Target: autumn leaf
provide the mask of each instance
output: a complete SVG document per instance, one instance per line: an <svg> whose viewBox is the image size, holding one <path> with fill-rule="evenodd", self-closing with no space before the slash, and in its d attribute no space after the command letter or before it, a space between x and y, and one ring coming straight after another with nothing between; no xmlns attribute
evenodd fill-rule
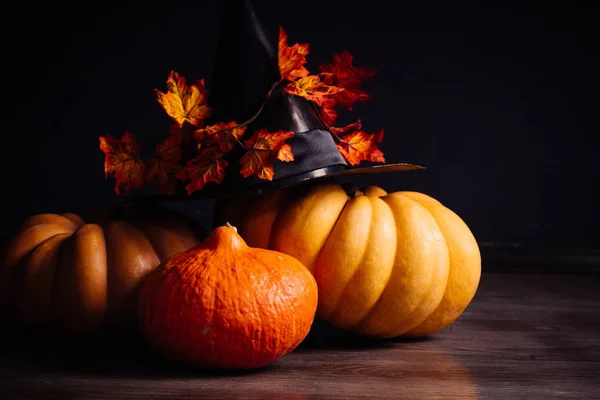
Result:
<svg viewBox="0 0 600 400"><path fill-rule="evenodd" d="M100 144L100 149L104 152L105 156L104 168L106 178L113 176L116 180L115 187L115 191L118 196L122 196L126 195L129 189L133 188L139 190L143 188L145 182L146 170L146 166L140 157L140 147L132 133L125 132L121 140L116 139L110 135L99 138Z"/></svg>
<svg viewBox="0 0 600 400"><path fill-rule="evenodd" d="M336 107L336 101L330 98L326 98L322 103L320 107L320 113L322 118L324 122L327 126L332 126L335 124L338 115Z"/></svg>
<svg viewBox="0 0 600 400"><path fill-rule="evenodd" d="M360 119L355 122L342 127L330 127L330 129L338 138L351 132L362 129L362 123Z"/></svg>
<svg viewBox="0 0 600 400"><path fill-rule="evenodd" d="M182 141L183 137L180 130L176 129L172 129L171 134L158 142L156 148L155 156L150 159L148 163L148 170L147 181L156 183L161 194L174 194L176 190L176 176L181 168L180 162L182 155Z"/></svg>
<svg viewBox="0 0 600 400"><path fill-rule="evenodd" d="M382 140L383 136L383 129L373 134L368 134L361 130L357 130L341 138L341 142L336 144L341 154L343 155L347 162L354 166L359 164L362 160L374 162L385 162L383 153L378 147Z"/></svg>
<svg viewBox="0 0 600 400"><path fill-rule="evenodd" d="M266 129L257 129L251 138L245 141L245 145L248 147L248 151L244 154L240 161L242 167L240 172L245 178L252 175L256 174L259 178L271 181L274 175L273 166L273 162L277 159L286 162L293 161L294 157L291 146L285 143L286 140L294 136L294 132L288 131L278 131L270 134Z"/></svg>
<svg viewBox="0 0 600 400"><path fill-rule="evenodd" d="M323 72L332 74L328 78L327 84L338 86L346 90L335 94L333 98L339 106L346 108L351 110L355 102L359 101L364 102L370 99L370 95L365 90L361 89L361 84L366 80L374 76L375 70L362 67L357 67L352 65L353 57L347 50L339 54L334 55L332 63L319 65L318 68Z"/></svg>
<svg viewBox="0 0 600 400"><path fill-rule="evenodd" d="M176 72L172 70L167 80L167 92L163 93L157 89L154 90L159 103L168 115L182 127L185 121L198 128L204 120L212 114L212 109L205 104L208 93L203 79L196 82L191 86L188 86L184 77L181 76Z"/></svg>
<svg viewBox="0 0 600 400"><path fill-rule="evenodd" d="M328 97L344 90L343 88L326 84L328 74L323 73L318 75L310 75L299 79L289 84L285 87L285 91L288 93L306 98L308 100L313 101L320 106Z"/></svg>
<svg viewBox="0 0 600 400"><path fill-rule="evenodd" d="M237 121L232 121L227 123L222 122L196 130L193 134L195 139L198 144L206 145L217 144L224 154L233 150L245 132L246 126L239 127Z"/></svg>
<svg viewBox="0 0 600 400"><path fill-rule="evenodd" d="M223 159L223 152L217 147L208 147L200 152L198 156L188 161L184 167L177 173L177 178L181 180L191 180L186 186L187 193L190 194L198 190L202 190L209 182L213 182L220 184L223 180L225 176L225 168L229 165L227 161Z"/></svg>
<svg viewBox="0 0 600 400"><path fill-rule="evenodd" d="M288 37L283 28L279 27L278 54L278 61L281 78L286 80L293 81L298 78L306 77L310 72L303 66L307 63L306 57L309 53L309 44L301 44L297 43L290 47L288 45Z"/></svg>
<svg viewBox="0 0 600 400"><path fill-rule="evenodd" d="M324 72L332 73L336 81L342 83L342 86L356 87L361 85L363 81L372 78L376 72L375 70L363 67L357 67L353 65L353 57L347 50L339 54L334 55L333 58L332 63L319 65L319 69Z"/></svg>
<svg viewBox="0 0 600 400"><path fill-rule="evenodd" d="M170 127L169 134L169 136L172 136L177 137L182 140L184 139L184 131L180 125L176 123L172 123Z"/></svg>

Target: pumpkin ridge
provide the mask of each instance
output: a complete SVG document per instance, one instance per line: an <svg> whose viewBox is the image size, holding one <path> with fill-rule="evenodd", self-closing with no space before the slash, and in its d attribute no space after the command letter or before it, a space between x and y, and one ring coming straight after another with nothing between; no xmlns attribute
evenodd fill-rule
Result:
<svg viewBox="0 0 600 400"><path fill-rule="evenodd" d="M59 329L79 334L97 331L104 322L107 310L107 291L108 287L107 274L107 252L103 228L96 224L91 223L80 226L71 236L61 243L56 256L56 264L52 281L51 294L54 307L53 313L54 319Z"/></svg>
<svg viewBox="0 0 600 400"><path fill-rule="evenodd" d="M70 220L78 227L85 224L86 222L79 214L66 212L68 213L64 213L58 214Z"/></svg>
<svg viewBox="0 0 600 400"><path fill-rule="evenodd" d="M432 216L436 223L440 231L441 235L443 239L446 244L449 263L450 261L450 250L448 247L448 243L446 239L446 236L435 215L427 206L421 203L421 201L431 201L432 203L436 203L445 208L438 200L432 198L428 199L423 198L424 194L417 192L408 192L407 191L408 195L406 195L401 192L401 194L409 198L423 208ZM418 324L402 333L401 335L408 334L412 331L420 327L422 324L427 322L430 317L434 314L440 305L444 300L444 298L448 289L448 279L450 275L450 263L448 266L448 275L445 286L443 294L441 299L437 306L427 315L425 319ZM420 202L411 196L419 196ZM424 298L420 304L421 305L428 299Z"/></svg>
<svg viewBox="0 0 600 400"><path fill-rule="evenodd" d="M333 184L327 184L321 187L317 186L313 187L303 196L297 199L292 199L291 204L283 209L277 216L273 222L273 227L269 241L269 248L278 251L291 255L299 260L314 276L313 268L323 247L334 228L348 202L348 197L346 193L340 186ZM335 194L336 191L340 195L339 190L341 190L345 198L345 202L341 208L326 235L322 235L325 239L314 256L311 266L302 260L303 254L299 254L294 251L290 252L288 248L283 248L278 244L276 240L282 237L287 237L286 233L288 221L284 220L288 212L292 212L294 207L299 207L298 203L304 201L312 201L314 203L309 212L304 212L304 217L311 214L319 203L313 200L314 197L323 197L330 194ZM305 221L302 226L307 226Z"/></svg>
<svg viewBox="0 0 600 400"><path fill-rule="evenodd" d="M10 297L8 301L13 301L20 305L16 310L21 313L21 319L25 319L25 315L21 312L25 309L24 305L25 303L21 300L24 295L25 283L27 283L27 277L29 270L30 263L43 246L53 246L42 256L46 256L35 266L39 269L44 262L46 257L52 257L48 261L46 267L54 269L55 262L57 253L61 244L73 233L57 233L44 240L37 245L19 260L13 271L11 288L8 293ZM29 309L34 309L39 308L39 305L29 303ZM44 305L50 304L49 300L51 292L47 292L48 297ZM39 280L39 274L45 271L37 271L37 277ZM50 281L53 280L53 272L50 275ZM26 298L27 301L31 301L31 298ZM31 311L27 318L31 317ZM38 294L36 290L33 294ZM63 236L62 240L58 237Z"/></svg>
<svg viewBox="0 0 600 400"><path fill-rule="evenodd" d="M446 290L448 279L450 266L449 263L449 255L448 246L443 232L434 214L425 206L418 201L411 197L404 195L401 192L398 194L407 197L423 210L430 215L438 228L441 238L445 245L446 249L445 253L447 257L447 268L446 279L444 285L444 289L440 298L436 305L432 307L430 312L418 323L410 328L401 333L395 336L399 336L408 332L417 327L427 320L435 311L440 304L443 299ZM428 302L429 296L424 296L415 308L418 308ZM429 271L434 275L435 270ZM430 283L435 280L429 279Z"/></svg>
<svg viewBox="0 0 600 400"><path fill-rule="evenodd" d="M422 323L403 334L405 336L420 336L430 334L448 327L465 311L475 295L479 283L481 259L477 243L469 228L458 214L438 201L420 193L408 192L409 196L418 202L423 202L422 204L434 217L448 245L448 253L450 261L448 279L443 297L437 308ZM473 269L466 267L471 263L470 267L477 266L478 274L473 274ZM475 260L468 260L470 256L476 255ZM461 255L457 263L457 252ZM464 278L465 269L469 271ZM460 284L460 288L456 287L457 283Z"/></svg>
<svg viewBox="0 0 600 400"><path fill-rule="evenodd" d="M42 242L48 238L57 234L66 233L72 233L76 230L69 226L54 224L36 224L26 228L18 233L15 239L20 239L24 242L23 237L27 232L32 231L53 228L60 232L56 232L47 236L44 233L39 235L44 238L42 239L37 238L36 243L23 252L17 252L18 256L13 257L14 259L6 260L6 257L3 261L3 269L8 265L13 268L18 262L34 248ZM9 243L8 254L5 254L5 257L12 254L15 251L11 251L17 241L13 239L13 243ZM64 231L60 233L61 227Z"/></svg>
<svg viewBox="0 0 600 400"><path fill-rule="evenodd" d="M72 228L74 231L78 226L74 221L67 217L60 214L50 213L43 213L31 216L25 219L18 228L17 232L21 232L25 230L34 226L43 225L57 225Z"/></svg>
<svg viewBox="0 0 600 400"><path fill-rule="evenodd" d="M388 288L389 279L378 299L368 313L366 313L359 323L356 324L355 329L356 333L362 333L362 328L366 322L371 316L381 302L384 301L383 295ZM398 267L396 259L398 255L398 251L399 245L397 242L396 247L394 254L394 262L390 276L390 280L396 269ZM395 213L391 206L383 200L390 209L394 218L394 224L397 234L400 231L399 228Z"/></svg>
<svg viewBox="0 0 600 400"><path fill-rule="evenodd" d="M394 337L399 336L417 326L425 320L437 307L441 301L447 281L447 276L449 268L449 261L447 257L447 245L445 242L444 237L435 219L427 209L416 201L407 196L402 195L401 193L395 192L383 197L383 201L390 200L397 198L408 204L415 209L422 215L428 215L431 227L435 226L446 249L446 281L444 284L444 290L438 291L439 298L435 302L435 306L429 305L431 309L428 313L420 313L416 312L420 307L432 301L432 296L430 290L435 289L434 285L437 281L433 278L436 271L432 268L429 272L430 276L424 280L428 283L427 288L419 287L420 293L420 297L417 303L411 303L410 318L404 318L404 325L401 331L393 324L386 327L370 328L367 334L382 337ZM381 308L385 309L390 307L381 305L382 301L386 301L390 298L385 296L385 292L390 290L388 285L377 302L361 323L357 328L359 331L363 331L365 325ZM397 232L401 233L406 232L397 225L402 221L398 217L406 217L403 213L390 205L393 214ZM402 277L399 281L404 281L405 277L396 270L401 268L403 263L398 261L398 257L395 257L393 270L389 280L391 280L395 273ZM402 243L398 242L396 250L396 255L398 255L398 249ZM414 215L407 215L411 221L414 217ZM428 289L427 294L423 289ZM439 262L444 260L435 260ZM397 299L399 297L391 297ZM410 324L406 323L410 320Z"/></svg>
<svg viewBox="0 0 600 400"><path fill-rule="evenodd" d="M133 221L126 221L128 222L136 228L137 228L146 241L149 243L152 250L157 257L159 261L159 263L163 261L162 260L158 253L157 248L158 242L156 245L147 231L148 227L146 224L139 224L135 221L131 220Z"/></svg>
<svg viewBox="0 0 600 400"><path fill-rule="evenodd" d="M174 231L176 235L181 241L183 246L187 249L196 246L208 235L200 223L190 216L178 213L172 210L166 210L165 215L158 218L158 224L167 230Z"/></svg>
<svg viewBox="0 0 600 400"><path fill-rule="evenodd" d="M368 249L369 241L373 228L373 208L369 201L370 212L369 223L369 231L367 234L367 241L362 245L360 254L354 253L357 257L355 258L359 259L356 263L354 270L345 283L344 287L340 292L333 307L331 307L331 311L325 314L319 313L320 318L333 318L333 322L336 324L340 310L344 303L343 299L348 295L349 286L360 269ZM344 211L347 209L357 196L353 197L349 196L349 200L344 207L337 220L324 245L323 245L319 254L328 246L328 242L331 240L333 231L334 232L339 221L344 215ZM331 297L331 292L329 292L327 296ZM319 266L318 260L316 265Z"/></svg>
<svg viewBox="0 0 600 400"><path fill-rule="evenodd" d="M172 233L166 225L167 224L162 224L156 220L154 221L133 221L128 221L136 228L137 228L151 246L152 250L156 255L159 263L164 261L170 257L161 247L160 238L157 237L150 232L154 227ZM176 240L182 250L188 247L179 234L173 233L171 238ZM161 231L156 235L161 237Z"/></svg>
<svg viewBox="0 0 600 400"><path fill-rule="evenodd" d="M371 311L380 300L388 285L393 272L398 247L396 242L393 256L391 259L391 265L389 269L389 273L384 283L375 300L368 311L364 313L359 320L354 323L353 326L347 328L354 328L360 326L365 319L367 318ZM373 217L375 213L373 202L377 202L387 207L391 215L393 215L393 211L388 204L379 197L369 196L364 196L369 198L373 212ZM375 240L373 233L375 224L372 217L368 239L368 243L365 247L367 250L370 247L372 240ZM348 289L352 280L363 264L366 252L365 250L359 266L349 281L344 292ZM393 238L398 235L396 223L393 224L394 229ZM338 313L337 307L336 310L333 314L334 315Z"/></svg>
<svg viewBox="0 0 600 400"><path fill-rule="evenodd" d="M349 195L348 199L340 211L331 229L327 235L327 238L321 247L315 258L314 266L315 270L310 273L315 277L317 276L319 265L319 261L329 239L336 226L344 213L350 202L351 198ZM273 247L268 247L271 248Z"/></svg>
<svg viewBox="0 0 600 400"><path fill-rule="evenodd" d="M103 228L106 248L107 282L107 295L106 316L108 323L118 330L129 330L132 321L125 318L135 314L133 310L136 296L143 279L161 263L151 244L142 231L129 221L124 219L111 221Z"/></svg>
<svg viewBox="0 0 600 400"><path fill-rule="evenodd" d="M163 207L155 206L152 209L148 208L144 213L139 210L134 210L127 217L127 221L131 223L143 232L150 243L160 262L165 261L176 253L187 250L198 245L207 235L199 223L191 217Z"/></svg>
<svg viewBox="0 0 600 400"><path fill-rule="evenodd" d="M8 243L3 255L2 263L0 266L0 315L5 309L9 304L8 291L14 275L15 269L18 263L43 241L52 236L63 233L73 233L73 228L64 225L44 224L33 225L17 233Z"/></svg>
<svg viewBox="0 0 600 400"><path fill-rule="evenodd" d="M57 233L54 234L43 240L39 242L35 245L21 257L19 259L15 265L13 271L13 275L16 271L16 268L35 252L38 247L39 247L49 240L55 238L56 236L63 235L68 235L67 238L73 234L76 230L76 228L73 232Z"/></svg>
<svg viewBox="0 0 600 400"><path fill-rule="evenodd" d="M261 248L272 248L272 239L275 222L279 214L281 214L292 204L295 192L289 189L276 192L273 196L269 197L267 202L258 201L253 197L248 202L247 210L243 218L238 215L228 220L237 226L239 233L247 242L249 246ZM239 210L243 207L237 207Z"/></svg>

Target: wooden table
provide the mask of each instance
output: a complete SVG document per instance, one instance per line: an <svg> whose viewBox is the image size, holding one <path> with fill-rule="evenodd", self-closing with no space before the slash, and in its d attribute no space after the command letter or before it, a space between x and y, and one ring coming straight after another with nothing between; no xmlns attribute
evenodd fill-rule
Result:
<svg viewBox="0 0 600 400"><path fill-rule="evenodd" d="M5 339L0 346L0 399L46 398L67 399L193 399L206 397L224 399L309 399L313 398L428 399L600 399L600 278L596 275L553 275L494 273L483 274L479 291L470 307L451 328L427 340L370 342L350 337L317 323L310 335L298 349L270 366L254 372L225 374L203 373L166 364L143 349L134 347L111 352L106 349L82 352L60 352L41 343L25 346L22 341Z"/></svg>

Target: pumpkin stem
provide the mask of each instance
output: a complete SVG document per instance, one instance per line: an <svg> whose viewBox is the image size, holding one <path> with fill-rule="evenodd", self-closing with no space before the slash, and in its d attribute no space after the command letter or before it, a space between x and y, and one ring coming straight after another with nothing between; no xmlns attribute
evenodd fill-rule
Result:
<svg viewBox="0 0 600 400"><path fill-rule="evenodd" d="M226 226L233 229L237 234L237 228L229 223L230 222L226 222L225 225Z"/></svg>
<svg viewBox="0 0 600 400"><path fill-rule="evenodd" d="M350 198L358 197L363 195L363 193L356 184L345 183L342 186L347 194Z"/></svg>

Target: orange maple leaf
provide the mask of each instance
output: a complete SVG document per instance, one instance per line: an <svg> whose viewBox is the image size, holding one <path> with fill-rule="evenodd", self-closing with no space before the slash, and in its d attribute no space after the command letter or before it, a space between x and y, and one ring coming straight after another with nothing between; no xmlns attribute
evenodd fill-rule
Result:
<svg viewBox="0 0 600 400"><path fill-rule="evenodd" d="M225 176L225 168L229 165L227 161L223 159L223 152L217 147L209 147L201 151L199 155L187 162L185 166L177 173L177 178L181 180L191 180L186 186L187 193L190 194L198 190L202 190L209 182L213 182L220 184L223 180Z"/></svg>
<svg viewBox="0 0 600 400"><path fill-rule="evenodd" d="M319 106L330 96L338 93L344 90L343 88L327 84L326 82L329 74L323 73L316 75L310 75L299 79L286 85L285 90L288 93L303 97L308 100L313 101Z"/></svg>
<svg viewBox="0 0 600 400"><path fill-rule="evenodd" d="M174 194L176 190L176 176L181 168L180 161L182 157L182 146L183 136L180 128L174 123L170 135L164 138L157 143L155 155L148 161L148 168L147 181L157 183L159 192L163 194Z"/></svg>
<svg viewBox="0 0 600 400"><path fill-rule="evenodd" d="M361 130L357 130L341 138L341 142L336 144L340 152L351 165L357 165L362 161L381 162L385 162L383 153L378 147L382 140L383 136L383 128L381 130L373 134L368 134Z"/></svg>
<svg viewBox="0 0 600 400"><path fill-rule="evenodd" d="M100 144L100 148L105 154L104 168L105 172L105 177L113 176L116 180L115 187L115 191L118 196L125 196L130 188L141 190L144 186L146 173L146 166L140 157L140 147L132 133L125 132L121 140L116 139L110 135L103 137L99 137Z"/></svg>
<svg viewBox="0 0 600 400"><path fill-rule="evenodd" d="M328 84L332 84L344 88L345 90L336 94L334 98L339 106L344 107L351 110L356 101L366 101L370 99L370 95L360 87L363 82L373 76L377 71L362 67L357 67L352 65L353 57L347 50L339 54L334 55L332 63L319 65L318 67L321 71L332 74L328 78Z"/></svg>
<svg viewBox="0 0 600 400"><path fill-rule="evenodd" d="M244 134L247 126L240 127L236 121L232 121L227 123L222 122L199 129L193 132L194 138L198 144L207 145L217 143L222 152L226 153L232 151L238 143L238 142Z"/></svg>
<svg viewBox="0 0 600 400"><path fill-rule="evenodd" d="M244 154L240 160L242 167L240 172L245 178L252 175L256 174L259 178L271 181L274 175L273 166L273 162L277 159L285 162L294 161L294 156L290 145L285 143L286 140L294 136L294 132L281 130L270 134L266 129L262 128L255 131L252 137L245 141L245 145L248 147L248 151Z"/></svg>
<svg viewBox="0 0 600 400"><path fill-rule="evenodd" d="M297 43L290 47L288 45L288 37L283 28L279 27L278 54L278 61L281 78L286 80L293 81L297 78L301 78L306 76L310 73L304 66L307 62L306 57L309 53L309 44L301 44Z"/></svg>
<svg viewBox="0 0 600 400"><path fill-rule="evenodd" d="M181 126L186 122L196 127L200 126L204 120L212 114L212 109L205 104L208 93L203 79L196 82L191 86L188 86L184 77L181 76L176 72L172 70L167 80L167 92L163 93L157 89L154 90L158 102L169 116Z"/></svg>

